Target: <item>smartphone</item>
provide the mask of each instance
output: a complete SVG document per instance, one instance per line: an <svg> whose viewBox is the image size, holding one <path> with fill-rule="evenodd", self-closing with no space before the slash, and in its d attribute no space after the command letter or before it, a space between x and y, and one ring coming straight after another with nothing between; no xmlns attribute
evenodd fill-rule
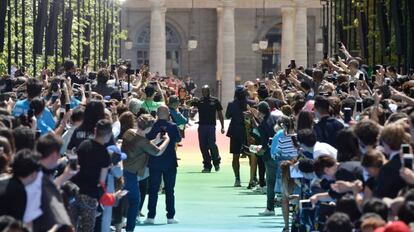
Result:
<svg viewBox="0 0 414 232"><path fill-rule="evenodd" d="M349 123L352 119L352 109L348 107L345 107L344 110L344 121L345 123Z"/></svg>
<svg viewBox="0 0 414 232"><path fill-rule="evenodd" d="M274 78L274 73L273 72L269 72L267 75L268 80L273 80Z"/></svg>
<svg viewBox="0 0 414 232"><path fill-rule="evenodd" d="M120 194L118 195L121 197L123 197L127 195L129 191L127 190L122 190Z"/></svg>
<svg viewBox="0 0 414 232"><path fill-rule="evenodd" d="M291 72L291 69L285 69L285 74L287 78L290 74Z"/></svg>
<svg viewBox="0 0 414 232"><path fill-rule="evenodd" d="M70 103L67 103L66 102L65 107L66 112L69 112L71 108L71 107Z"/></svg>
<svg viewBox="0 0 414 232"><path fill-rule="evenodd" d="M410 97L413 98L414 98L414 88L411 88L410 91Z"/></svg>
<svg viewBox="0 0 414 232"><path fill-rule="evenodd" d="M136 69L135 72L136 76L137 75L140 73L140 69Z"/></svg>
<svg viewBox="0 0 414 232"><path fill-rule="evenodd" d="M302 209L312 209L313 207L312 202L311 204L310 200L300 200L299 203L299 208Z"/></svg>
<svg viewBox="0 0 414 232"><path fill-rule="evenodd" d="M339 60L339 55L338 54L334 54L335 61L338 62Z"/></svg>
<svg viewBox="0 0 414 232"><path fill-rule="evenodd" d="M66 114L66 109L64 108L60 108L60 115L59 113L60 119L63 119L65 112Z"/></svg>
<svg viewBox="0 0 414 232"><path fill-rule="evenodd" d="M111 64L111 72L115 72L116 68L116 65L115 64Z"/></svg>
<svg viewBox="0 0 414 232"><path fill-rule="evenodd" d="M413 163L414 155L412 154L404 154L403 156L402 163L404 166L405 167L411 169L413 168Z"/></svg>
<svg viewBox="0 0 414 232"><path fill-rule="evenodd" d="M364 75L365 74L361 73L359 75L359 81L363 81L364 79Z"/></svg>
<svg viewBox="0 0 414 232"><path fill-rule="evenodd" d="M350 81L349 86L350 91L355 91L355 82L351 82Z"/></svg>
<svg viewBox="0 0 414 232"><path fill-rule="evenodd" d="M361 113L363 110L363 104L362 99L361 101L360 99L356 101L356 112L357 112Z"/></svg>
<svg viewBox="0 0 414 232"><path fill-rule="evenodd" d="M72 88L75 89L80 89L81 87L82 86L76 83L73 83Z"/></svg>
<svg viewBox="0 0 414 232"><path fill-rule="evenodd" d="M85 88L85 92L87 92L91 91L91 88L90 83L86 83L84 86Z"/></svg>
<svg viewBox="0 0 414 232"><path fill-rule="evenodd" d="M292 69L296 69L296 65L295 60L291 60L290 67Z"/></svg>
<svg viewBox="0 0 414 232"><path fill-rule="evenodd" d="M60 80L60 88L63 88L64 86L65 81L64 80Z"/></svg>
<svg viewBox="0 0 414 232"><path fill-rule="evenodd" d="M294 146L294 147L298 148L299 146L298 140L297 139L297 135L295 134L293 135L291 135L292 142Z"/></svg>
<svg viewBox="0 0 414 232"><path fill-rule="evenodd" d="M323 59L328 59L328 53L324 53L323 55Z"/></svg>
<svg viewBox="0 0 414 232"><path fill-rule="evenodd" d="M389 78L385 78L385 82L387 86L390 86L391 82L391 79Z"/></svg>
<svg viewBox="0 0 414 232"><path fill-rule="evenodd" d="M371 76L372 83L375 83L376 81L376 76L374 75Z"/></svg>
<svg viewBox="0 0 414 232"><path fill-rule="evenodd" d="M401 144L401 150L403 154L410 154L411 153L410 150L410 145L408 144Z"/></svg>
<svg viewBox="0 0 414 232"><path fill-rule="evenodd" d="M383 99L387 99L390 98L391 94L391 92L389 86L390 85L384 85L384 87L383 85L381 89L382 91L382 95Z"/></svg>
<svg viewBox="0 0 414 232"><path fill-rule="evenodd" d="M338 41L338 46L340 49L343 45L341 41Z"/></svg>

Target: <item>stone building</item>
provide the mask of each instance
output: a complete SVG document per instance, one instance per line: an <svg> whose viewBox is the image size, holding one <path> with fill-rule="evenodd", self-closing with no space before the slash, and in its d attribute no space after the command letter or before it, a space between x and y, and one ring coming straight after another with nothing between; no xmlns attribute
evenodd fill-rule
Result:
<svg viewBox="0 0 414 232"><path fill-rule="evenodd" d="M150 64L151 71L164 75L171 72L178 76L191 75L198 85L208 84L213 87L213 92L221 98L224 104L233 98L233 91L235 83L255 79L262 76L271 70L284 71L292 59L296 59L296 64L305 66L310 65L323 57L322 50L321 8L320 0L124 0L122 14L122 27L129 31L129 38L133 43L132 49L127 50L123 45L120 52L123 58L131 59L133 68L146 63ZM257 49L257 45L251 45L255 41L268 41L267 49ZM192 38L198 41L197 49L190 50L187 42Z"/></svg>

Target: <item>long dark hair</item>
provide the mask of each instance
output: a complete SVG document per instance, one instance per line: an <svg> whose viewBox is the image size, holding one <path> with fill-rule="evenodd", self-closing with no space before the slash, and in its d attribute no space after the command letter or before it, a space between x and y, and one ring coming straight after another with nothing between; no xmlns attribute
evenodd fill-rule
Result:
<svg viewBox="0 0 414 232"><path fill-rule="evenodd" d="M86 106L84 114L85 116L83 121L80 127L81 128L86 131L93 132L95 126L98 121L105 118L104 107L103 103L100 101L90 101Z"/></svg>
<svg viewBox="0 0 414 232"><path fill-rule="evenodd" d="M244 86L243 88L237 88L235 92L235 100L237 100L242 111L248 110L247 109L247 93L245 89L244 90Z"/></svg>
<svg viewBox="0 0 414 232"><path fill-rule="evenodd" d="M359 149L358 140L353 131L352 130L352 129L347 128L349 129L344 129L339 131L337 135L337 147L338 151L337 158L338 162L342 162L354 160L359 160L360 158L360 153Z"/></svg>
<svg viewBox="0 0 414 232"><path fill-rule="evenodd" d="M306 111L302 111L298 114L297 119L297 131L304 129L312 129L313 127L314 121L314 117L312 112Z"/></svg>

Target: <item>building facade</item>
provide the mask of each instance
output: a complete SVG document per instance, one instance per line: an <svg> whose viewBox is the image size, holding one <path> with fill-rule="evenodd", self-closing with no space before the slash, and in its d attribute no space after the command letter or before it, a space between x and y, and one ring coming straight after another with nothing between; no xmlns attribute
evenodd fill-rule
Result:
<svg viewBox="0 0 414 232"><path fill-rule="evenodd" d="M190 75L199 86L206 84L212 86L214 94L219 96L225 104L233 98L235 83L258 78L270 71L284 71L292 59L296 60L296 64L306 66L311 65L322 58L321 42L322 38L320 0L124 0L122 14L122 27L128 30L130 39L133 43L132 49L126 50L125 46L121 46L121 56L127 59L131 59L133 67L139 68L144 63L149 64L152 72L158 72L162 75L172 73L179 77ZM261 41L268 41L267 49L254 50L251 43ZM188 41L192 38L198 41L197 48L192 50L188 46Z"/></svg>

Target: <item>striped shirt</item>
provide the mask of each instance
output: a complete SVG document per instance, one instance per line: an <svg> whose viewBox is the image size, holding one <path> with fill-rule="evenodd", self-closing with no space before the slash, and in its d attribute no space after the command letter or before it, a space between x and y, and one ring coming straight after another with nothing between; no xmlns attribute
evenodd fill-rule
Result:
<svg viewBox="0 0 414 232"><path fill-rule="evenodd" d="M292 157L292 158L297 156L297 150L294 145L292 139L292 135L285 135L285 133L283 130L279 130L275 135L272 140L271 153L272 158L274 159L277 157Z"/></svg>

